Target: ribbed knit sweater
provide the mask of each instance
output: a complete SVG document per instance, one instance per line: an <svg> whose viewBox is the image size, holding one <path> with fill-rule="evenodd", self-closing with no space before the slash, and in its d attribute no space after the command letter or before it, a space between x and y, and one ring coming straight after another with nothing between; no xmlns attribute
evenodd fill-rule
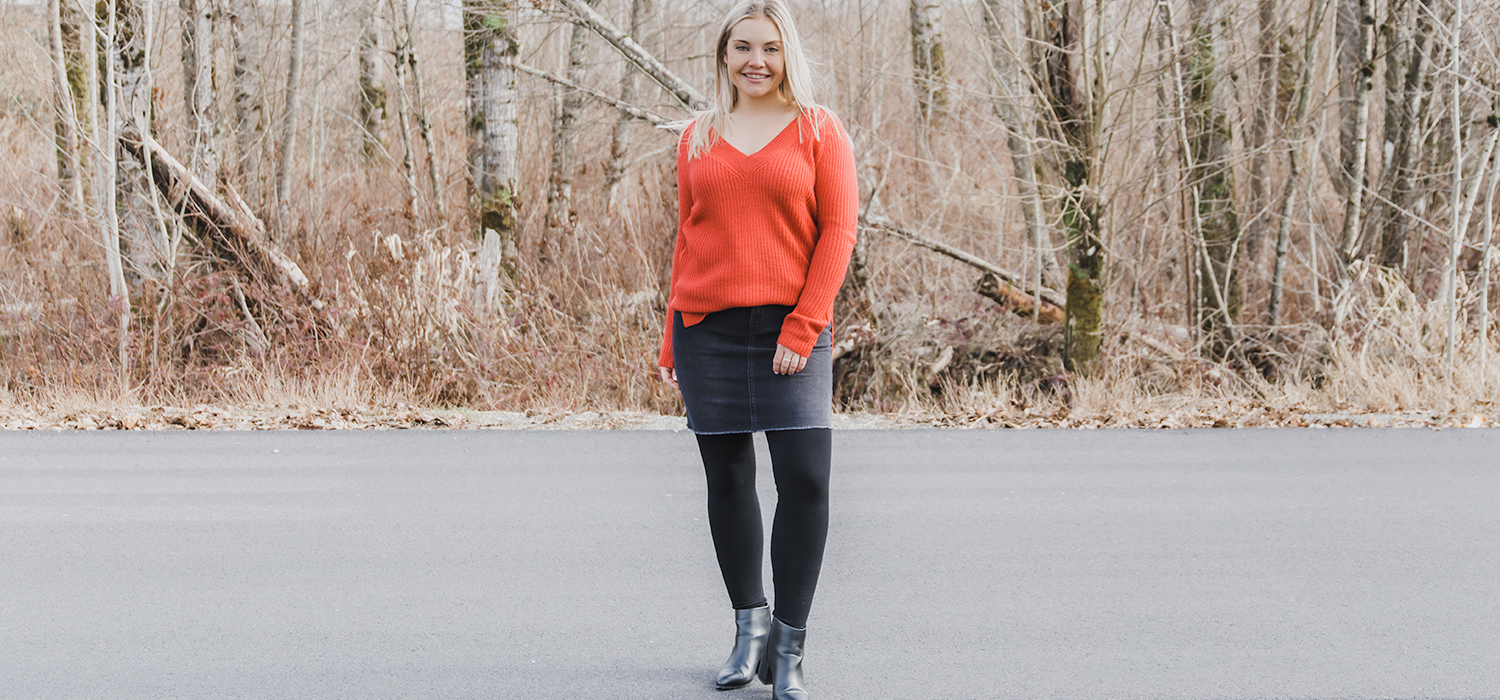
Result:
<svg viewBox="0 0 1500 700"><path fill-rule="evenodd" d="M684 326L696 325L709 313L730 308L765 305L795 306L783 322L778 342L801 356L809 356L820 332L830 324L833 302L843 280L856 238L858 195L852 147L840 120L827 112L815 139L809 115L801 114L760 150L747 156L722 139L698 159L687 158L693 125L685 129L678 152L679 229L673 260L666 324L659 365L672 368L672 312L681 312Z"/></svg>

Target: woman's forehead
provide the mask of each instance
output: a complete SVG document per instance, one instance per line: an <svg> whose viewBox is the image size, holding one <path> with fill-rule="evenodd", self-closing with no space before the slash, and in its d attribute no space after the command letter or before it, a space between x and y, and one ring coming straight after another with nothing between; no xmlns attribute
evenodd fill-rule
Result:
<svg viewBox="0 0 1500 700"><path fill-rule="evenodd" d="M729 41L746 41L750 43L768 43L781 41L781 35L778 27L773 21L765 17L750 17L741 20L732 27L729 36Z"/></svg>

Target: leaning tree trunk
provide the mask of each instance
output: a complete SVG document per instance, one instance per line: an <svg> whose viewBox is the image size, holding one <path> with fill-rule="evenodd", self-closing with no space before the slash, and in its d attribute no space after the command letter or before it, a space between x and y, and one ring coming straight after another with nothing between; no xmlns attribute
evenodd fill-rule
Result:
<svg viewBox="0 0 1500 700"><path fill-rule="evenodd" d="M379 20L380 14L375 6L371 6L366 14L358 43L358 82L357 111L360 128L361 153L366 160L372 160L380 156L384 150L382 142L382 127L386 114L386 90L381 81L381 61L379 39Z"/></svg>
<svg viewBox="0 0 1500 700"><path fill-rule="evenodd" d="M510 1L463 0L464 51L468 106L469 168L479 221L475 237L483 241L492 231L498 239L500 265L513 279L517 273L519 228L517 219L518 143L518 98L514 62L520 50L519 35L514 25L514 7Z"/></svg>
<svg viewBox="0 0 1500 700"><path fill-rule="evenodd" d="M207 183L216 182L219 168L217 94L213 76L214 39L216 16L216 0L180 0L182 15L182 55L184 78L184 97L187 129L189 165L195 175Z"/></svg>
<svg viewBox="0 0 1500 700"><path fill-rule="evenodd" d="M935 0L910 0L910 26L914 71L914 81L917 97L916 139L920 157L932 162L930 130L934 120L942 110L946 108L948 98L945 83L945 66L943 44L938 28L939 3Z"/></svg>
<svg viewBox="0 0 1500 700"><path fill-rule="evenodd" d="M73 216L80 216L86 207L82 173L82 132L78 115L78 103L68 59L67 39L77 40L76 13L70 13L68 20L64 21L64 12L61 0L50 0L48 8L49 49L55 106L58 177L63 196L62 203L64 211ZM70 24L71 33L64 28Z"/></svg>
<svg viewBox="0 0 1500 700"><path fill-rule="evenodd" d="M620 111L612 134L610 156L605 168L606 211L612 216L617 212L619 187L626 173L628 150L628 137L634 118L624 111ZM620 103L631 104L636 100L637 68L628 61L623 61L623 70L620 83L619 98ZM630 36L639 37L645 16L650 12L651 0L631 0Z"/></svg>
<svg viewBox="0 0 1500 700"><path fill-rule="evenodd" d="M1204 334L1204 349L1213 360L1222 361L1227 358L1234 341L1234 325L1238 320L1242 294L1236 260L1240 229L1235 207L1231 149L1233 136L1219 93L1218 38L1219 17L1215 0L1194 0L1190 5L1188 72L1185 88L1186 108L1185 116L1190 162L1189 173L1200 252L1199 278L1201 327Z"/></svg>
<svg viewBox="0 0 1500 700"><path fill-rule="evenodd" d="M584 103L584 95L581 91L563 88L558 112L553 126L551 163L547 207L542 238L538 246L539 259L544 264L550 260L554 248L560 245L560 240L575 225L576 215L572 208L572 186L576 164L576 149L579 127L579 119ZM589 29L580 24L574 24L569 38L567 79L576 84L582 82ZM595 5L597 0L588 0L590 5Z"/></svg>
<svg viewBox="0 0 1500 700"><path fill-rule="evenodd" d="M303 46L305 39L303 16L304 0L291 0L291 37L289 49L288 71L285 91L284 110L280 133L275 181L275 198L277 209L276 239L278 244L284 246L290 227L290 195L288 187L291 154L294 147L299 106L299 91Z"/></svg>
<svg viewBox="0 0 1500 700"><path fill-rule="evenodd" d="M237 159L234 171L238 186L253 203L263 203L260 175L262 144L265 129L264 102L261 95L262 77L259 67L263 58L260 54L256 29L245 26L257 17L256 0L221 0L226 2L231 38L231 50L233 62L235 112L234 129L237 151Z"/></svg>
<svg viewBox="0 0 1500 700"><path fill-rule="evenodd" d="M1044 92L1045 110L1051 117L1046 125L1061 148L1057 170L1062 176L1063 195L1061 221L1071 252L1066 292L1065 364L1069 370L1092 375L1100 371L1105 287L1106 250L1103 241L1103 209L1098 197L1099 179L1096 124L1100 102L1095 91L1102 86L1089 81L1086 69L1083 11L1081 0L1066 0L1056 3L1040 0L1033 7L1029 36L1041 53L1037 62L1038 83Z"/></svg>

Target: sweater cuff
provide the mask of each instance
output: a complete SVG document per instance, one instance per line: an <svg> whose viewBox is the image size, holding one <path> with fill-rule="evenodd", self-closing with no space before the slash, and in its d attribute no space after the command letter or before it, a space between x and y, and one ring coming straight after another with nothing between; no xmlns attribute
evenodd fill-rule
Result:
<svg viewBox="0 0 1500 700"><path fill-rule="evenodd" d="M777 342L793 352L804 357L809 357L822 331L828 326L827 322L812 319L793 312L785 317Z"/></svg>
<svg viewBox="0 0 1500 700"><path fill-rule="evenodd" d="M666 318L664 326L663 340L657 364L659 367L675 368L672 347L673 315L673 310L669 307L666 312Z"/></svg>

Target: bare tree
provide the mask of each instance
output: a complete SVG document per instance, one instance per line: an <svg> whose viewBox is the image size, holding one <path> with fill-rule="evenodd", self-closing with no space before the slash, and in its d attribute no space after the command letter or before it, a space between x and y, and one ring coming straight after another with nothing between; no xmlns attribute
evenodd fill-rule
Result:
<svg viewBox="0 0 1500 700"><path fill-rule="evenodd" d="M612 133L610 155L605 167L605 195L606 211L612 215L617 211L619 186L626 174L630 128L634 120L629 114L620 111ZM637 69L628 61L622 61L622 72L620 80L619 101L623 103L631 103L636 100L637 80ZM645 17L651 12L651 0L630 0L630 36L639 37Z"/></svg>
<svg viewBox="0 0 1500 700"><path fill-rule="evenodd" d="M1246 224L1242 247L1245 264L1252 271L1258 266L1272 206L1270 199L1270 173L1271 124L1281 110L1279 101L1281 42L1283 30L1278 18L1278 0L1258 0L1257 13L1259 40L1255 66L1255 81L1258 91L1251 107L1251 124L1248 139L1248 146L1252 154L1249 172L1249 210L1252 214Z"/></svg>
<svg viewBox="0 0 1500 700"><path fill-rule="evenodd" d="M67 56L62 1L50 0L48 10L49 47L56 116L56 137L58 156L58 178L63 194L63 208L74 216L81 214L87 202L83 187L81 142L83 137L79 123L76 97ZM73 21L72 34L75 41L78 33L75 17Z"/></svg>
<svg viewBox="0 0 1500 700"><path fill-rule="evenodd" d="M182 57L184 77L184 97L187 129L189 141L189 166L201 180L211 183L216 181L219 168L219 128L216 91L213 72L214 38L217 15L215 0L180 0L182 15Z"/></svg>
<svg viewBox="0 0 1500 700"><path fill-rule="evenodd" d="M1199 272L1200 318L1205 340L1204 349L1216 360L1225 360L1235 340L1233 326L1237 322L1242 296L1240 277L1235 261L1241 232L1236 211L1231 155L1233 136L1218 88L1221 77L1218 55L1219 5L1212 0L1193 0L1190 5L1188 64L1184 121L1188 144L1190 190L1193 200L1196 236L1201 247Z"/></svg>
<svg viewBox="0 0 1500 700"><path fill-rule="evenodd" d="M910 27L914 72L914 81L917 97L917 117L915 125L918 150L924 159L931 161L930 128L935 117L946 107L948 99L945 83L945 63L943 43L938 26L939 3L935 0L910 0Z"/></svg>
<svg viewBox="0 0 1500 700"><path fill-rule="evenodd" d="M1342 138L1344 175L1345 213L1338 249L1341 279L1357 254L1361 242L1367 172L1369 105L1374 73L1373 39L1374 21L1370 11L1370 0L1342 0L1339 7L1338 36L1340 42L1341 90L1350 92L1350 102L1343 106Z"/></svg>
<svg viewBox="0 0 1500 700"><path fill-rule="evenodd" d="M399 15L393 19L400 25L397 34L397 63L398 85L402 95L401 101L403 138L409 143L409 136L406 132L405 114L410 111L415 118L425 148L427 171L434 211L439 219L445 216L446 208L445 197L437 171L437 161L435 144L423 87L422 73L414 38L415 33L414 0L393 0L392 8L395 13L399 6ZM409 99L406 92L408 80L411 86L411 94Z"/></svg>
<svg viewBox="0 0 1500 700"><path fill-rule="evenodd" d="M126 386L128 373L128 335L131 313L131 302L124 274L122 239L116 206L116 193L117 159L121 148L118 107L121 100L120 80L118 66L122 59L118 36L120 6L117 0L108 0L106 23L103 39L105 108L104 123L99 143L98 160L101 164L102 177L98 178L103 196L100 208L103 213L103 236L107 270L110 283L110 304L117 318L117 349L120 387ZM90 34L95 32L97 24L91 17Z"/></svg>
<svg viewBox="0 0 1500 700"><path fill-rule="evenodd" d="M1051 140L1058 144L1054 169L1062 178L1061 220L1071 253L1066 292L1065 363L1070 370L1090 374L1100 370L1105 292L1106 249L1103 240L1103 208L1099 199L1098 113L1100 81L1090 80L1089 55L1085 40L1082 0L1040 1L1029 5L1028 35L1036 51L1033 68L1044 97L1042 126Z"/></svg>
<svg viewBox="0 0 1500 700"><path fill-rule="evenodd" d="M563 88L553 128L552 141L552 155L547 205L543 235L538 247L540 260L544 263L548 261L560 237L573 228L576 222L576 212L572 210L572 186L576 164L575 154L579 128L579 118L584 104L584 94L580 91ZM585 60L589 30L581 24L575 23L569 36L566 78L576 84L582 81L585 69ZM590 6L594 6L598 0L588 0Z"/></svg>
<svg viewBox="0 0 1500 700"><path fill-rule="evenodd" d="M291 153L294 148L299 107L299 88L305 31L303 16L305 0L291 0L291 36L284 104L284 110L279 141L277 166L275 178L275 198L277 205L276 237L278 244L284 245L290 228L290 197L288 186Z"/></svg>
<svg viewBox="0 0 1500 700"><path fill-rule="evenodd" d="M517 182L518 126L515 60L520 50L519 36L515 27L514 7L510 0L464 0L463 11L465 72L467 84L469 145L468 156L471 180L479 219L477 238L487 241L492 231L496 237L502 269L513 278L518 270Z"/></svg>
<svg viewBox="0 0 1500 700"><path fill-rule="evenodd" d="M381 65L379 30L380 14L376 6L371 6L365 14L358 44L358 96L357 100L361 142L361 152L366 159L374 159L385 151L382 142L382 125L386 116L386 90L381 81Z"/></svg>
<svg viewBox="0 0 1500 700"><path fill-rule="evenodd" d="M234 127L237 150L237 164L234 170L239 185L254 202L262 202L258 187L253 187L260 175L262 141L265 129L264 102L261 92L263 78L259 68L261 61L257 31L246 24L258 18L257 0L223 0L227 5L233 63L235 116Z"/></svg>
<svg viewBox="0 0 1500 700"><path fill-rule="evenodd" d="M1267 317L1269 325L1274 327L1279 324L1290 235L1289 230L1292 198L1300 184L1306 147L1303 141L1310 104L1309 93L1316 53L1317 41L1329 0L1317 0L1307 28L1304 47L1300 56L1301 74L1294 86L1294 112L1287 127L1289 147L1289 161L1287 177L1280 197L1277 218L1278 231L1276 240L1275 257Z"/></svg>
<svg viewBox="0 0 1500 700"><path fill-rule="evenodd" d="M1034 159L1036 145L1029 126L1035 117L1022 116L1029 92L1019 83L1020 69L1009 38L1014 34L1005 5L1001 0L983 0L983 21L990 44L992 76L996 84L995 111L1007 129L1007 147L1011 154L1012 163L1019 185L1022 213L1033 252L1034 262L1032 285L1037 290L1059 278L1056 259L1051 252L1050 238L1045 221ZM1040 303L1033 303L1034 308L1040 308Z"/></svg>

